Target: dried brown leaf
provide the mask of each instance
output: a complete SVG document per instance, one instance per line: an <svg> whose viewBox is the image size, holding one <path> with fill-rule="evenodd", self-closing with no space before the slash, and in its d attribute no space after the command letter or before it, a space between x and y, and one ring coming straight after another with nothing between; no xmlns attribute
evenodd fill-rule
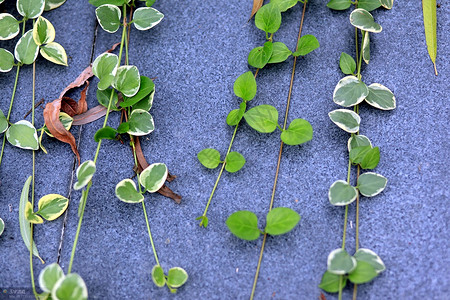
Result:
<svg viewBox="0 0 450 300"><path fill-rule="evenodd" d="M249 19L249 22L261 7L262 7L264 0L253 0L253 5L251 15Z"/></svg>
<svg viewBox="0 0 450 300"><path fill-rule="evenodd" d="M107 109L107 108L101 105L99 105L95 107L90 109L84 113L73 117L73 124L71 125L84 125L97 120L101 118L106 115Z"/></svg>

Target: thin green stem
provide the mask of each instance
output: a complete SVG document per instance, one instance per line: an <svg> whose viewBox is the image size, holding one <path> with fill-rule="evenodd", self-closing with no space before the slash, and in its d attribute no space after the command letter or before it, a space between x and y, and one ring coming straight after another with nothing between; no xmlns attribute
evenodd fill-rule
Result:
<svg viewBox="0 0 450 300"><path fill-rule="evenodd" d="M81 200L83 204L80 211L80 214L75 237L68 268L68 273L71 273L72 268L75 254L83 219L86 203L90 189L92 185L92 181L90 181L87 186L85 191L82 194ZM121 61L122 57L127 26L125 19L124 21L120 48L119 55L119 66ZM108 105L108 106L102 128L106 127L113 100L114 90L112 90ZM101 146L102 140L100 140L97 146L94 158L94 164L96 164L99 154ZM123 15L126 16L126 5L123 5Z"/></svg>
<svg viewBox="0 0 450 300"><path fill-rule="evenodd" d="M339 287L338 300L342 300L343 284L343 275L340 275L339 278Z"/></svg>
<svg viewBox="0 0 450 300"><path fill-rule="evenodd" d="M343 235L342 245L342 249L345 250L346 236L347 227L348 219L348 205L346 205L345 208L344 224Z"/></svg>
<svg viewBox="0 0 450 300"><path fill-rule="evenodd" d="M362 59L363 53L363 42L361 42L361 49L359 55L358 63L357 76L360 81L361 79L361 68L363 57ZM369 34L367 32L363 31L362 32L362 38L364 41L365 34Z"/></svg>
<svg viewBox="0 0 450 300"><path fill-rule="evenodd" d="M156 251L155 246L153 241L151 232L149 223L148 218L144 201L142 201L143 210L146 222L148 232L152 248L155 259L158 266L160 265Z"/></svg>

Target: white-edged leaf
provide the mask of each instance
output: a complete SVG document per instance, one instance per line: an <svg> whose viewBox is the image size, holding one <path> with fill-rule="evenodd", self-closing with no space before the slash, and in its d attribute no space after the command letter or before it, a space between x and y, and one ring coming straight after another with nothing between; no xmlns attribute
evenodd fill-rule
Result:
<svg viewBox="0 0 450 300"><path fill-rule="evenodd" d="M0 110L0 133L1 133L5 132L8 128L9 125L8 122L7 118L4 116L3 111Z"/></svg>
<svg viewBox="0 0 450 300"><path fill-rule="evenodd" d="M32 64L36 59L38 55L39 51L39 47L35 42L33 38L33 30L29 30L20 38L15 47L15 51L14 52L16 60L24 64Z"/></svg>
<svg viewBox="0 0 450 300"><path fill-rule="evenodd" d="M5 224L3 220L3 219L0 218L0 236L3 234L5 226Z"/></svg>
<svg viewBox="0 0 450 300"><path fill-rule="evenodd" d="M44 10L47 11L49 11L57 8L66 2L66 0L45 0L45 6Z"/></svg>
<svg viewBox="0 0 450 300"><path fill-rule="evenodd" d="M53 24L45 18L41 16L39 16L39 17L36 21L33 27L33 38L36 44L39 45L50 43L54 41L56 33Z"/></svg>
<svg viewBox="0 0 450 300"><path fill-rule="evenodd" d="M8 40L13 38L19 34L20 30L20 28L19 23L15 17L10 14L6 13L0 13L0 40Z"/></svg>
<svg viewBox="0 0 450 300"><path fill-rule="evenodd" d="M346 109L338 109L329 113L329 116L332 121L340 128L347 132L351 133L355 133L359 131L359 125L361 120L360 116L353 111Z"/></svg>
<svg viewBox="0 0 450 300"><path fill-rule="evenodd" d="M14 64L14 57L12 53L5 49L1 48L0 49L0 72L8 72L13 68Z"/></svg>
<svg viewBox="0 0 450 300"><path fill-rule="evenodd" d="M56 263L53 263L47 266L40 272L38 282L39 280L39 285L40 287L44 292L51 293L52 290L57 281L65 277L64 273L61 267Z"/></svg>
<svg viewBox="0 0 450 300"><path fill-rule="evenodd" d="M152 117L148 111L140 109L134 109L130 115L128 120L129 126L129 130L126 132L134 136L141 136L146 135L150 133L155 129L154 122L153 118Z"/></svg>
<svg viewBox="0 0 450 300"><path fill-rule="evenodd" d="M71 127L73 123L73 118L69 115L67 113L61 112L59 114L59 119L62 124L66 130L70 130ZM45 124L44 127L43 127L46 134L51 137L54 137L50 132Z"/></svg>
<svg viewBox="0 0 450 300"><path fill-rule="evenodd" d="M120 20L121 16L121 12L119 8L117 6L108 4L106 4L99 6L95 11L96 16L100 25L103 29L104 30L109 33L113 33L117 31L121 25Z"/></svg>
<svg viewBox="0 0 450 300"><path fill-rule="evenodd" d="M28 19L34 19L38 17L43 13L45 5L45 0L17 0L16 4L17 10L19 14Z"/></svg>
<svg viewBox="0 0 450 300"><path fill-rule="evenodd" d="M358 261L363 261L368 263L374 267L374 268L377 273L378 274L382 272L386 269L384 263L378 255L373 251L369 249L363 248L359 248L355 253L353 257Z"/></svg>
<svg viewBox="0 0 450 300"><path fill-rule="evenodd" d="M38 210L36 213L43 217L45 219L49 221L54 220L63 214L67 208L70 201L65 197L61 195L57 194L47 194L40 199L38 203Z"/></svg>
<svg viewBox="0 0 450 300"><path fill-rule="evenodd" d="M86 285L83 279L76 273L70 273L64 277L60 278L55 284L52 291L51 296L53 300L87 300L88 296L88 293Z"/></svg>
<svg viewBox="0 0 450 300"><path fill-rule="evenodd" d="M47 44L40 47L40 52L43 57L53 63L61 65L68 66L68 62L67 55L64 48L59 44L55 42L52 42Z"/></svg>
<svg viewBox="0 0 450 300"><path fill-rule="evenodd" d="M344 206L349 204L355 201L357 196L357 192L356 188L352 186L345 181L341 180L336 180L331 186L328 193L328 197L331 204L337 206Z"/></svg>
<svg viewBox="0 0 450 300"><path fill-rule="evenodd" d="M87 185L92 178L96 171L96 166L94 162L90 160L84 162L77 168L76 175L78 180L74 185L74 189L77 190L81 189Z"/></svg>
<svg viewBox="0 0 450 300"><path fill-rule="evenodd" d="M367 137L364 135L353 135L349 138L348 143L348 151L350 152L353 148L358 147L367 146L371 146L372 149L372 144L368 137Z"/></svg>
<svg viewBox="0 0 450 300"><path fill-rule="evenodd" d="M39 224L43 223L43 219L35 213L34 213L32 204L30 203L32 202L27 202L25 208L25 216L27 220L31 223L35 224Z"/></svg>
<svg viewBox="0 0 450 300"><path fill-rule="evenodd" d="M332 251L329 255L327 261L327 270L331 273L338 275L344 275L351 272L356 268L357 264L356 259L349 255L346 251L341 248L339 248Z"/></svg>
<svg viewBox="0 0 450 300"><path fill-rule="evenodd" d="M369 86L369 93L365 100L369 104L372 106L382 110L392 110L396 108L396 100L394 94L386 87L378 83L374 83Z"/></svg>
<svg viewBox="0 0 450 300"><path fill-rule="evenodd" d="M103 53L94 60L92 67L93 74L100 79L98 86L98 90L105 90L111 85L114 80L117 70L119 62L119 59L117 55L110 53Z"/></svg>
<svg viewBox="0 0 450 300"><path fill-rule="evenodd" d="M164 287L166 283L166 280L164 272L161 266L160 265L156 265L152 268L151 277L152 275L152 279L155 285L159 287Z"/></svg>
<svg viewBox="0 0 450 300"><path fill-rule="evenodd" d="M381 5L385 8L388 9L392 9L394 0L380 0Z"/></svg>
<svg viewBox="0 0 450 300"><path fill-rule="evenodd" d="M32 150L39 150L39 144L38 139L37 132L34 126L28 121L24 120L21 120L10 126L6 132L6 137L9 143L15 146L23 149Z"/></svg>
<svg viewBox="0 0 450 300"><path fill-rule="evenodd" d="M363 196L370 197L376 196L384 190L387 184L387 178L379 174L378 174L371 172L367 172L361 175L360 175L357 181L357 187L359 191Z"/></svg>
<svg viewBox="0 0 450 300"><path fill-rule="evenodd" d="M113 87L120 91L124 95L127 97L131 97L135 95L139 91L140 85L140 76L138 68L135 66L128 65L124 66L120 66L117 70L113 83L112 82Z"/></svg>
<svg viewBox="0 0 450 300"><path fill-rule="evenodd" d="M363 39L362 57L366 64L369 64L370 60L370 33L368 32L364 32Z"/></svg>
<svg viewBox="0 0 450 300"><path fill-rule="evenodd" d="M141 7L137 9L136 9L133 15L133 23L137 30L146 30L150 29L160 23L164 16L162 13L155 9L151 7Z"/></svg>
<svg viewBox="0 0 450 300"><path fill-rule="evenodd" d="M168 175L168 169L166 165L162 163L155 163L150 165L145 169L144 169L140 175L139 180L142 186L144 186L147 191L151 193L157 192L164 184Z"/></svg>
<svg viewBox="0 0 450 300"><path fill-rule="evenodd" d="M188 276L187 272L183 269L179 267L174 267L169 270L168 273L167 279L167 283L170 287L175 288L181 287L187 280Z"/></svg>
<svg viewBox="0 0 450 300"><path fill-rule="evenodd" d="M334 90L333 96L333 100L335 103L344 107L350 107L358 104L362 102L369 93L368 88L364 82L360 81L357 77L353 76L346 76L339 81Z"/></svg>
<svg viewBox="0 0 450 300"><path fill-rule="evenodd" d="M129 179L125 179L121 181L116 185L115 192L116 196L122 201L128 203L139 203L143 201L144 200L144 196L140 193L137 191L135 182L133 180Z"/></svg>
<svg viewBox="0 0 450 300"><path fill-rule="evenodd" d="M382 31L382 26L375 22L373 17L369 12L364 9L358 8L353 11L350 15L350 23L357 28L366 31L371 32L378 33Z"/></svg>

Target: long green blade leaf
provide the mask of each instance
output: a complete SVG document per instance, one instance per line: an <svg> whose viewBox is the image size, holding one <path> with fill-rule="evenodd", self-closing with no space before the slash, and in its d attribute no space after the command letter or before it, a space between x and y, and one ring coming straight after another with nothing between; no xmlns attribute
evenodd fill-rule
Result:
<svg viewBox="0 0 450 300"><path fill-rule="evenodd" d="M436 0L422 0L423 10L423 14L425 33L428 52L431 59L433 63L436 75L438 75L436 66L437 46L437 35L436 30L437 26L436 7Z"/></svg>
<svg viewBox="0 0 450 300"><path fill-rule="evenodd" d="M32 177L30 176L25 183L21 194L19 206L19 222L21 235L26 246L30 251L31 237L31 233L30 222L26 219L25 214L25 206L28 201L30 184L31 184ZM33 254L37 257L44 263L43 259L39 255L36 245L33 240Z"/></svg>

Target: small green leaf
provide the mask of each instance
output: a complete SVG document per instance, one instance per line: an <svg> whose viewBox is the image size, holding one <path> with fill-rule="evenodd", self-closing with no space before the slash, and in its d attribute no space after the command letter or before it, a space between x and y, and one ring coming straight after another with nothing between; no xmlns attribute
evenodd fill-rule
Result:
<svg viewBox="0 0 450 300"><path fill-rule="evenodd" d="M68 66L68 60L67 55L64 48L59 44L55 42L52 42L45 45L41 46L40 51L41 55L46 59L53 63L61 65Z"/></svg>
<svg viewBox="0 0 450 300"><path fill-rule="evenodd" d="M359 125L361 120L359 115L357 114L353 111L346 109L338 109L329 113L329 116L332 121L340 128L347 132L351 133L355 133L359 131Z"/></svg>
<svg viewBox="0 0 450 300"><path fill-rule="evenodd" d="M57 281L65 277L64 273L61 267L56 263L52 263L44 268L40 273L39 276L39 285L40 287L44 292L51 293L52 290Z"/></svg>
<svg viewBox="0 0 450 300"><path fill-rule="evenodd" d="M13 68L14 64L14 57L12 53L5 49L1 48L0 49L0 72L8 72Z"/></svg>
<svg viewBox="0 0 450 300"><path fill-rule="evenodd" d="M269 61L272 55L273 51L273 45L271 41L269 41L265 43L263 47L257 47L251 50L248 56L248 64L256 68L262 69Z"/></svg>
<svg viewBox="0 0 450 300"><path fill-rule="evenodd" d="M373 169L378 165L380 158L380 152L379 147L374 147L367 152L360 163L361 168L364 169Z"/></svg>
<svg viewBox="0 0 450 300"><path fill-rule="evenodd" d="M79 181L74 184L74 189L77 190L81 189L87 185L92 178L96 171L96 166L94 162L90 160L89 160L84 162L77 168L76 175L78 180Z"/></svg>
<svg viewBox="0 0 450 300"><path fill-rule="evenodd" d="M147 30L155 26L160 23L164 16L162 13L155 9L150 7L142 7L137 9L136 9L133 15L133 22L136 29L141 30Z"/></svg>
<svg viewBox="0 0 450 300"><path fill-rule="evenodd" d="M20 28L19 23L15 17L10 14L6 13L0 13L0 40L8 40L13 38L19 34L20 30Z"/></svg>
<svg viewBox="0 0 450 300"><path fill-rule="evenodd" d="M356 284L360 284L369 282L373 279L378 275L373 266L370 264L366 262L362 261L357 261L357 267L348 275L348 279L353 283Z"/></svg>
<svg viewBox="0 0 450 300"><path fill-rule="evenodd" d="M362 55L363 59L367 65L370 61L370 33L368 32L363 31L363 40Z"/></svg>
<svg viewBox="0 0 450 300"><path fill-rule="evenodd" d="M151 193L157 192L164 184L168 175L168 169L166 165L162 163L155 163L150 165L145 169L142 172L139 178L140 184L145 187L146 190Z"/></svg>
<svg viewBox="0 0 450 300"><path fill-rule="evenodd" d="M339 248L332 251L329 255L327 261L327 268L330 273L338 275L344 275L352 272L356 268L357 264L356 259L349 255L346 251L341 248Z"/></svg>
<svg viewBox="0 0 450 300"><path fill-rule="evenodd" d="M179 267L175 267L173 268L172 268L168 271L167 282L168 285L173 288L178 288L182 286L187 280L188 276L187 272L183 269Z"/></svg>
<svg viewBox="0 0 450 300"><path fill-rule="evenodd" d="M201 164L207 168L211 169L215 169L221 162L220 157L220 152L215 149L210 148L206 148L201 151L197 154L197 157Z"/></svg>
<svg viewBox="0 0 450 300"><path fill-rule="evenodd" d="M149 78L145 76L140 76L140 87L138 92L132 97L128 98L129 97L124 97L124 101L119 105L124 108L132 106L140 101L154 91L155 86L152 80Z"/></svg>
<svg viewBox="0 0 450 300"><path fill-rule="evenodd" d="M381 5L385 8L388 9L392 9L394 0L380 0Z"/></svg>
<svg viewBox="0 0 450 300"><path fill-rule="evenodd" d="M129 127L128 133L134 136L141 136L146 135L152 132L155 128L153 119L149 112L140 109L136 109L134 110L133 110L128 119Z"/></svg>
<svg viewBox="0 0 450 300"><path fill-rule="evenodd" d="M284 43L280 42L276 42L274 43L273 44L273 49L272 54L268 63L279 63L284 62L287 58L293 54ZM297 0L294 1L297 2Z"/></svg>
<svg viewBox="0 0 450 300"><path fill-rule="evenodd" d="M102 5L107 4L118 6L123 6L121 5L125 4L129 2L129 0L89 0L89 3L94 6L98 7Z"/></svg>
<svg viewBox="0 0 450 300"><path fill-rule="evenodd" d="M227 172L233 173L239 171L244 165L246 161L245 159L240 153L236 152L231 152L226 156L225 163L226 163L225 168Z"/></svg>
<svg viewBox="0 0 450 300"><path fill-rule="evenodd" d="M202 215L202 216L196 218L196 220L201 220L200 224L199 225L200 227L204 226L203 227L207 228L209 221L207 217Z"/></svg>
<svg viewBox="0 0 450 300"><path fill-rule="evenodd" d="M25 120L21 120L10 126L6 131L6 135L8 142L14 146L24 149L31 150L39 150L39 144L38 139L37 132L33 125L29 122Z"/></svg>
<svg viewBox="0 0 450 300"><path fill-rule="evenodd" d="M128 122L124 122L122 123L118 126L117 131L119 134L123 134L128 132L130 127L130 124Z"/></svg>
<svg viewBox="0 0 450 300"><path fill-rule="evenodd" d="M146 0L146 5L147 7L151 7L155 2L157 0Z"/></svg>
<svg viewBox="0 0 450 300"><path fill-rule="evenodd" d="M292 145L299 145L312 140L313 136L313 129L310 123L303 119L294 119L286 130L281 133L281 139L285 144Z"/></svg>
<svg viewBox="0 0 450 300"><path fill-rule="evenodd" d="M377 83L372 83L374 84L369 85L368 90L369 88L369 93L366 98L366 102L372 106L382 110L392 110L396 108L396 100L394 94L386 87L382 85Z"/></svg>
<svg viewBox="0 0 450 300"><path fill-rule="evenodd" d="M115 140L118 133L119 132L115 129L108 126L104 126L106 127L101 128L95 133L94 138L94 139L97 143L101 141L99 140L106 139Z"/></svg>
<svg viewBox="0 0 450 300"><path fill-rule="evenodd" d="M380 0L358 0L358 8L364 9L368 11L371 11L376 9L380 7L381 5Z"/></svg>
<svg viewBox="0 0 450 300"><path fill-rule="evenodd" d="M356 64L355 60L351 56L344 52L341 53L341 54L339 63L341 71L345 74L354 74L354 73L356 69Z"/></svg>
<svg viewBox="0 0 450 300"><path fill-rule="evenodd" d="M292 54L294 55L292 56L304 56L311 52L320 47L320 45L317 39L314 35L305 35L300 38L298 45L298 50Z"/></svg>
<svg viewBox="0 0 450 300"><path fill-rule="evenodd" d="M327 7L334 10L344 10L348 9L351 5L351 0L331 0L327 3Z"/></svg>
<svg viewBox="0 0 450 300"><path fill-rule="evenodd" d="M38 205L38 210L36 213L38 214L48 221L51 221L56 219L64 213L68 207L69 201L68 199L58 194L49 194L44 196L39 200Z"/></svg>
<svg viewBox="0 0 450 300"><path fill-rule="evenodd" d="M59 114L59 119L62 124L66 130L70 130L71 127L73 122L73 118L69 115L67 113L61 112ZM43 128L46 134L51 137L54 137L50 132L47 127L45 124Z"/></svg>
<svg viewBox="0 0 450 300"><path fill-rule="evenodd" d="M365 146L355 147L349 152L349 157L352 163L355 164L360 164L364 158L367 153L372 150L372 147L369 145Z"/></svg>
<svg viewBox="0 0 450 300"><path fill-rule="evenodd" d="M289 208L283 207L279 207L273 209L267 214L265 232L271 235L279 235L287 233L293 229L297 225L300 220L300 215L296 212Z"/></svg>
<svg viewBox="0 0 450 300"><path fill-rule="evenodd" d="M338 275L331 273L327 270L322 277L321 283L319 284L319 288L329 293L335 293L339 291L340 282L341 278L342 275ZM347 278L345 276L342 281L342 288L345 288L347 282Z"/></svg>
<svg viewBox="0 0 450 300"><path fill-rule="evenodd" d="M71 273L66 276L58 280L55 284L51 295L52 299L59 300L86 300L88 297L88 293L86 285L82 278L76 273Z"/></svg>
<svg viewBox="0 0 450 300"><path fill-rule="evenodd" d="M271 0L270 2L276 4L281 12L284 12L291 8L297 4L298 0Z"/></svg>
<svg viewBox="0 0 450 300"><path fill-rule="evenodd" d="M368 88L364 82L360 81L357 77L353 76L346 76L339 81L334 90L333 96L333 100L335 103L344 107L348 107L356 105L362 102L366 97L369 93Z"/></svg>
<svg viewBox="0 0 450 300"><path fill-rule="evenodd" d="M255 19L255 23L256 27L268 33L275 33L280 27L282 18L279 6L273 3L269 3L261 7L256 14Z"/></svg>
<svg viewBox="0 0 450 300"><path fill-rule="evenodd" d="M349 204L355 201L357 196L357 192L356 188L352 186L345 181L341 180L336 180L331 186L328 193L328 197L331 204L337 206L344 206Z"/></svg>
<svg viewBox="0 0 450 300"><path fill-rule="evenodd" d="M34 214L33 208L31 202L27 202L25 208L25 216L28 222L35 224L39 224L43 223L43 219L35 213Z"/></svg>
<svg viewBox="0 0 450 300"><path fill-rule="evenodd" d="M3 219L0 218L0 236L3 234L5 226L5 224L3 220Z"/></svg>
<svg viewBox="0 0 450 300"><path fill-rule="evenodd" d="M112 84L114 88L120 91L124 96L129 97L136 95L140 88L140 78L139 71L136 66L125 65L127 66L120 66L117 70L116 75Z"/></svg>
<svg viewBox="0 0 450 300"><path fill-rule="evenodd" d="M246 110L246 105L245 101L240 103L240 107L241 108L232 110L228 115L226 119L227 124L231 126L235 126L235 125L239 124L243 117Z"/></svg>
<svg viewBox="0 0 450 300"><path fill-rule="evenodd" d="M34 42L33 35L33 30L29 30L20 38L15 47L14 55L15 55L16 60L24 64L32 64L36 59L38 55L39 51L39 46Z"/></svg>
<svg viewBox="0 0 450 300"><path fill-rule="evenodd" d="M373 17L368 11L364 9L358 8L353 11L350 15L350 23L355 27L362 30L370 32L378 33L382 31L382 26L375 22Z"/></svg>
<svg viewBox="0 0 450 300"><path fill-rule="evenodd" d="M384 264L380 257L373 251L369 249L363 248L359 248L354 255L354 257L358 262L361 261L368 263L374 268L377 273L378 274L385 270L386 269Z"/></svg>
<svg viewBox="0 0 450 300"><path fill-rule="evenodd" d="M166 280L164 272L161 266L160 265L156 265L152 268L151 277L152 275L152 279L155 285L159 287L164 287L166 282Z"/></svg>
<svg viewBox="0 0 450 300"><path fill-rule="evenodd" d="M97 89L96 94L99 104L107 108L108 108L110 99L111 97L111 93L113 93L112 103L111 105L111 109L117 111L121 111L119 110L121 109L117 108L118 96L114 89L112 88L108 88L103 90Z"/></svg>
<svg viewBox="0 0 450 300"><path fill-rule="evenodd" d="M387 183L387 179L383 176L372 172L368 172L359 176L359 177L357 181L357 187L360 192L363 196L370 197L376 196L377 195L382 192L385 188Z"/></svg>
<svg viewBox="0 0 450 300"><path fill-rule="evenodd" d="M371 142L366 136L362 135L353 135L349 138L348 143L348 151L350 152L353 148L357 147L366 146L370 146L372 149L372 144Z"/></svg>
<svg viewBox="0 0 450 300"><path fill-rule="evenodd" d="M103 53L94 60L92 67L93 74L100 79L98 85L98 89L103 90L107 89L111 85L114 80L119 62L118 56L114 54L108 53ZM109 103L109 97L108 100Z"/></svg>
<svg viewBox="0 0 450 300"><path fill-rule="evenodd" d="M259 105L247 111L244 115L244 117L249 126L258 131L264 133L268 133L272 132L277 128L278 124L278 112L275 107L268 105Z"/></svg>
<svg viewBox="0 0 450 300"><path fill-rule="evenodd" d="M236 96L241 98L246 101L250 101L254 98L256 94L257 88L256 79L255 81L254 74L250 71L247 72L239 76L235 81L233 89Z"/></svg>
<svg viewBox="0 0 450 300"><path fill-rule="evenodd" d="M16 5L18 13L27 19L34 19L41 15L44 10L45 4L45 0L17 0L17 4Z"/></svg>
<svg viewBox="0 0 450 300"><path fill-rule="evenodd" d="M243 210L245 211L238 211L229 216L227 220L226 219L226 224L231 232L236 236L241 239L246 240L256 240L260 235L260 231L258 227L258 223L257 216L252 212Z"/></svg>
<svg viewBox="0 0 450 300"><path fill-rule="evenodd" d="M7 120L3 113L4 112L0 110L0 133L1 133L5 132L8 128L9 125Z"/></svg>
<svg viewBox="0 0 450 300"><path fill-rule="evenodd" d="M66 0L45 0L45 6L44 10L47 11L49 11L57 8L66 2Z"/></svg>
<svg viewBox="0 0 450 300"><path fill-rule="evenodd" d="M143 201L144 200L144 196L140 193L137 190L136 185L133 180L129 179L124 179L117 184L115 188L115 193L118 198L122 201L128 203L139 203Z"/></svg>
<svg viewBox="0 0 450 300"><path fill-rule="evenodd" d="M151 107L152 108L155 92L155 88L150 94L146 96L141 100L132 106L133 110L140 109L147 111L150 111Z"/></svg>
<svg viewBox="0 0 450 300"><path fill-rule="evenodd" d="M117 6L109 4L106 4L99 6L95 11L97 19L100 25L105 31L109 33L113 33L117 31L121 25L120 20L121 16L121 12L119 8Z"/></svg>
<svg viewBox="0 0 450 300"><path fill-rule="evenodd" d="M55 30L52 24L46 19L41 16L39 16L39 17L36 21L33 27L33 38L36 44L40 46L40 45L50 43L54 41L55 37Z"/></svg>

